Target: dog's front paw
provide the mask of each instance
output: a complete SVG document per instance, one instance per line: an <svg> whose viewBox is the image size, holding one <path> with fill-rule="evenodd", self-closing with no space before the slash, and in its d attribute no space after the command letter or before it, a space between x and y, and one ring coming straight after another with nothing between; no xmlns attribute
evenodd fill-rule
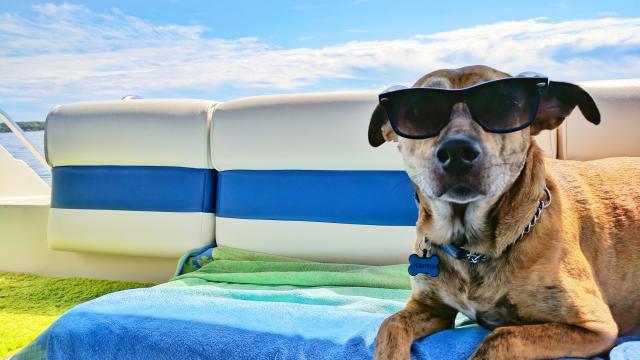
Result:
<svg viewBox="0 0 640 360"><path fill-rule="evenodd" d="M410 360L410 350L412 341L406 332L406 328L397 320L397 316L392 316L385 320L381 326L375 340L375 351L374 360Z"/></svg>
<svg viewBox="0 0 640 360"><path fill-rule="evenodd" d="M484 349L482 351L479 347L468 360L489 360L492 358L488 356L488 352Z"/></svg>
<svg viewBox="0 0 640 360"><path fill-rule="evenodd" d="M498 355L496 351L492 351L492 349L487 345L481 344L469 359L470 360L486 360L509 359L515 359L512 357L506 357Z"/></svg>
<svg viewBox="0 0 640 360"><path fill-rule="evenodd" d="M411 360L410 351L406 351L402 349L384 349L378 350L377 347L374 356L374 360Z"/></svg>
<svg viewBox="0 0 640 360"><path fill-rule="evenodd" d="M473 360L498 360L507 359L512 360L521 359L522 357L515 355L509 345L509 331L504 328L498 328L485 337L471 357L468 359Z"/></svg>
<svg viewBox="0 0 640 360"><path fill-rule="evenodd" d="M374 360L409 360L411 359L410 352L408 352L400 351L392 352L394 351L377 351L377 349L374 356Z"/></svg>

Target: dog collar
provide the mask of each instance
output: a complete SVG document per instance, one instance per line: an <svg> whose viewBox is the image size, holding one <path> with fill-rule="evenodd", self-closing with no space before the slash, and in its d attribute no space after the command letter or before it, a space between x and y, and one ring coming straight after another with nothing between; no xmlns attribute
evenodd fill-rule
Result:
<svg viewBox="0 0 640 360"><path fill-rule="evenodd" d="M472 264L476 264L487 261L491 258L483 254L477 253L472 253L465 249L452 244L448 244L444 245L435 245L443 250L446 254L455 259L459 260L463 260L467 262Z"/></svg>
<svg viewBox="0 0 640 360"><path fill-rule="evenodd" d="M486 262L492 259L488 256L480 253L471 252L461 247L451 244L440 245L434 244L433 245L439 248L449 256L455 259L465 261L471 264L476 264ZM525 235L529 233L538 222L544 210L545 209L550 206L552 199L551 192L545 184L544 191L548 200L545 202L544 200L540 200L537 208L531 221L526 225L516 241L516 242L522 239ZM417 207L419 208L420 201L416 192L414 198ZM431 244L425 235L424 240L425 244L430 250Z"/></svg>

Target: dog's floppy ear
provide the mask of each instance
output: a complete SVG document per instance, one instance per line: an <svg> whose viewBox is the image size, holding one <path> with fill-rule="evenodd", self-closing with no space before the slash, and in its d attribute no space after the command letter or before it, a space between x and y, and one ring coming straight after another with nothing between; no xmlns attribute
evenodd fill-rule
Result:
<svg viewBox="0 0 640 360"><path fill-rule="evenodd" d="M585 90L578 86L570 83L550 81L548 90L542 96L539 106L537 116L531 126L531 134L535 135L544 130L548 130L556 128L563 122L566 117L570 115L574 108L578 106L581 112L588 121L596 125L600 123L600 113L593 99Z"/></svg>
<svg viewBox="0 0 640 360"><path fill-rule="evenodd" d="M370 145L374 147L377 147L387 141L397 141L397 136L390 125L386 111L381 105L377 105L371 117L368 132L368 137Z"/></svg>

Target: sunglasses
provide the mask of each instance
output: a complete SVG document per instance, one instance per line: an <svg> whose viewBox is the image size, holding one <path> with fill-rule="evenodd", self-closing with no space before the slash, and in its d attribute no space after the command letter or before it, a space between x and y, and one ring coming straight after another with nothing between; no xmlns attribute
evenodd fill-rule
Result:
<svg viewBox="0 0 640 360"><path fill-rule="evenodd" d="M528 127L535 120L541 96L548 88L548 77L533 73L524 73L515 77L496 80L483 83L463 89L417 88L404 88L392 87L379 95L379 103L385 109L392 127L399 136L412 139L424 139L435 136L449 123L453 106L458 103L466 103L473 120L481 126L485 131L495 133L507 133L517 131Z"/></svg>

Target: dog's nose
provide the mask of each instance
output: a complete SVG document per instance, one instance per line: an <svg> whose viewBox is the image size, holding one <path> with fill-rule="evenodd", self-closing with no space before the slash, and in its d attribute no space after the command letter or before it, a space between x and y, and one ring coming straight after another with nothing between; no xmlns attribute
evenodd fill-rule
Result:
<svg viewBox="0 0 640 360"><path fill-rule="evenodd" d="M477 141L471 138L464 136L456 136L446 140L439 145L436 152L436 156L442 167L445 172L458 175L462 175L467 173L472 169L474 161L481 155L481 149Z"/></svg>

